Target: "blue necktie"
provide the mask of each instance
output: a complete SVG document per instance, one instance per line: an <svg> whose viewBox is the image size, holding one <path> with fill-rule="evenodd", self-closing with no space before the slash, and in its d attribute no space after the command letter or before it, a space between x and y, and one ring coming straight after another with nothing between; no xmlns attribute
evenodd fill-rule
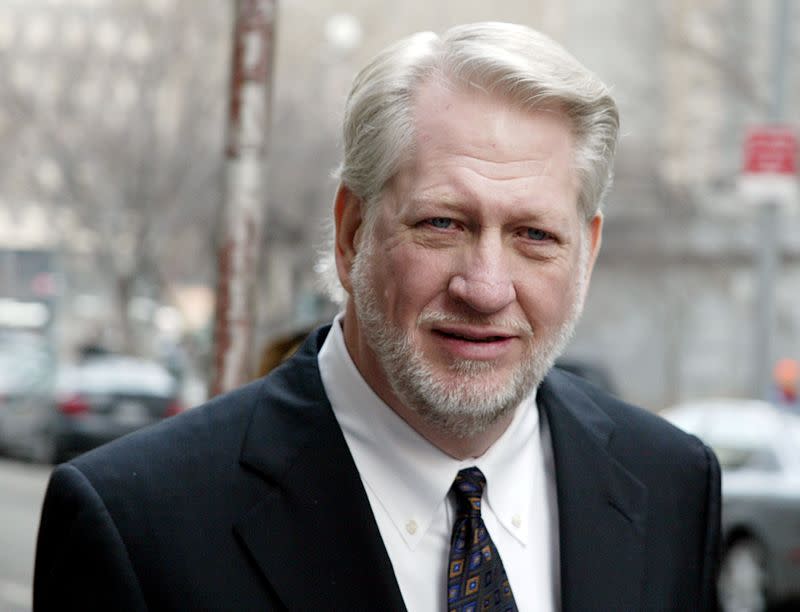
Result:
<svg viewBox="0 0 800 612"><path fill-rule="evenodd" d="M456 516L451 541L448 577L447 608L449 612L470 612L491 611L514 612L518 610L501 558L487 531L481 515L481 500L486 482L484 475L477 467L460 470L452 486L456 499Z"/></svg>

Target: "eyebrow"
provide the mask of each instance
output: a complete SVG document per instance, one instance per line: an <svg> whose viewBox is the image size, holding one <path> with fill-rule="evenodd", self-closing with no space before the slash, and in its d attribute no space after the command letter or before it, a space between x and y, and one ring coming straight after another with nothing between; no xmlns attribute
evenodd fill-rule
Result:
<svg viewBox="0 0 800 612"><path fill-rule="evenodd" d="M443 206L447 208L451 208L463 206L469 206L469 201L463 197L447 194L442 194L433 196L424 195L413 197L411 199L411 204L416 208L426 206Z"/></svg>
<svg viewBox="0 0 800 612"><path fill-rule="evenodd" d="M433 196L423 195L413 197L409 200L414 210L424 207L435 207L441 209L459 212L469 211L474 207L470 200L461 196L446 194L439 196ZM546 202L542 202L540 210L524 212L520 211L519 217L524 217L533 221L542 220L548 217L548 213L553 207L552 203ZM562 217L558 216L556 218L560 221Z"/></svg>

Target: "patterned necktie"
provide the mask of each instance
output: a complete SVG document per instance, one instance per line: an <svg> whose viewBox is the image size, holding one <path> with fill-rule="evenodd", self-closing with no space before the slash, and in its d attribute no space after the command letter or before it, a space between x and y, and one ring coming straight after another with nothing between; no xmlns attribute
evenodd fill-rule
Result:
<svg viewBox="0 0 800 612"><path fill-rule="evenodd" d="M457 509L451 541L448 578L447 608L449 612L468 612L491 611L514 612L518 610L501 558L487 531L481 515L481 500L486 482L484 475L478 468L472 467L459 471L451 489L455 492Z"/></svg>

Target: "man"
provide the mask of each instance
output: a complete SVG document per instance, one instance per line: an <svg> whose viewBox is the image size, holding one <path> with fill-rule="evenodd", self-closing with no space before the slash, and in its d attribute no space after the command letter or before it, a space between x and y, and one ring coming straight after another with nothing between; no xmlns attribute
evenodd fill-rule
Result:
<svg viewBox="0 0 800 612"><path fill-rule="evenodd" d="M566 610L713 610L719 517L719 470L709 449L647 412L628 406L552 366L578 320L602 237L601 203L609 183L618 127L617 109L605 86L555 43L524 26L483 23L412 36L383 51L357 76L346 106L341 181L334 203L335 236L332 266L348 295L343 314L308 338L297 354L265 378L199 408L74 460L55 471L45 500L37 553L34 604L40 610L69 607L110 610Z"/></svg>

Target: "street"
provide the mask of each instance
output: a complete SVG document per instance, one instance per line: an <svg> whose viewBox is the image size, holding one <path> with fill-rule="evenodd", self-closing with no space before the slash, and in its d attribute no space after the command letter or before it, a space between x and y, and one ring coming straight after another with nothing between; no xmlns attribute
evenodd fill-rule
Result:
<svg viewBox="0 0 800 612"><path fill-rule="evenodd" d="M51 468L43 466L34 466L0 458L0 609L4 612L22 612L31 610L31 591L36 533L38 524L41 505Z"/></svg>

